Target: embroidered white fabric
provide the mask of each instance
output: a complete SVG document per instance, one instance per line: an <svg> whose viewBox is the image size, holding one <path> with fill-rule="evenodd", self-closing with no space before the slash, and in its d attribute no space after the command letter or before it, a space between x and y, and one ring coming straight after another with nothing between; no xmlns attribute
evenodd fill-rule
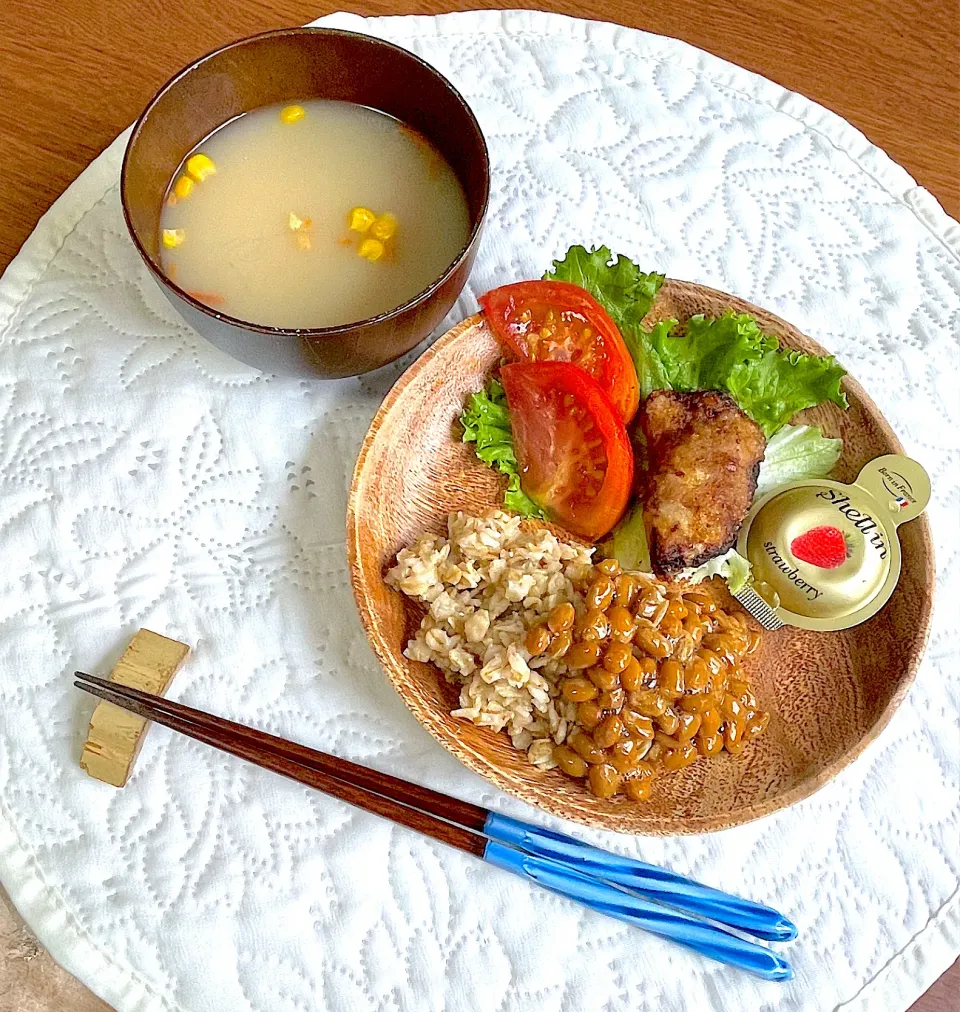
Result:
<svg viewBox="0 0 960 1012"><path fill-rule="evenodd" d="M476 111L490 144L494 172L490 216L476 268L451 320L474 309L476 295L499 282L537 276L572 242L605 242L649 267L735 293L779 313L830 348L864 384L933 480L940 596L932 638L916 684L889 727L860 760L806 803L740 829L688 839L630 838L564 826L578 835L780 907L796 920L802 934L787 950L798 974L790 984L764 984L533 888L477 861L156 727L151 732L130 785L119 791L88 779L76 763L92 703L70 685L74 668L105 672L140 625L196 645L172 692L179 699L539 822L560 824L496 792L443 751L403 707L369 651L349 592L344 545L345 494L358 446L381 397L414 356L366 377L329 383L274 378L232 362L188 329L153 286L125 234L116 192L123 137L100 156L44 217L0 285L0 874L19 909L55 957L121 1012L375 1012L686 1012L705 1009L892 1012L904 1009L960 952L958 583L960 227L900 168L839 117L767 81L669 38L533 12L480 12L429 18L364 19L336 14L328 23L384 36L412 49L453 79Z"/></svg>

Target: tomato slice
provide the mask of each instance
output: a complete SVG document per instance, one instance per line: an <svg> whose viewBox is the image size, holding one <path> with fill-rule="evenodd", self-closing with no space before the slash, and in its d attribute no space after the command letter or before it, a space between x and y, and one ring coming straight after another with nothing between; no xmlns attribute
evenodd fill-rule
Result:
<svg viewBox="0 0 960 1012"><path fill-rule="evenodd" d="M583 370L569 363L546 361L509 363L501 367L501 379L507 399L523 490L559 524L588 540L596 540L611 530L626 510L633 478L633 454L625 424L598 383Z"/></svg>
<svg viewBox="0 0 960 1012"><path fill-rule="evenodd" d="M529 281L504 286L488 292L479 299L487 319L499 340L519 358L532 361L547 360L569 362L587 371L601 385L626 424L635 415L639 400L639 387L635 365L616 325L604 309L586 290L575 284L555 281Z"/></svg>

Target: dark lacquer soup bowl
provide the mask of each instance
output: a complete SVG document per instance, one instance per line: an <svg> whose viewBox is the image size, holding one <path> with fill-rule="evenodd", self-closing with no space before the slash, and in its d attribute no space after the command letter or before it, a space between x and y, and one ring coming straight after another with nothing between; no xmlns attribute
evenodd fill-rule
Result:
<svg viewBox="0 0 960 1012"><path fill-rule="evenodd" d="M460 94L439 72L406 50L372 37L331 29L284 29L240 40L194 61L163 86L136 122L123 161L121 188L123 210L130 234L151 275L172 304L200 334L240 361L271 372L337 377L359 374L388 363L416 346L438 326L461 293L474 261L488 201L489 165L486 145L477 120ZM163 273L160 261L160 218L167 187L186 155L215 129L241 114L266 105L315 97L357 103L387 113L422 133L447 160L463 187L471 223L467 241L446 269L428 287L402 305L365 320L315 329L280 328L238 319L196 300Z"/></svg>

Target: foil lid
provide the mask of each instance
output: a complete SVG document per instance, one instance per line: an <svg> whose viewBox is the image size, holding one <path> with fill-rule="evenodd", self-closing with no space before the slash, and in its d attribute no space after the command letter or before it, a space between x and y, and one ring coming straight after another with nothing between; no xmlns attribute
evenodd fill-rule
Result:
<svg viewBox="0 0 960 1012"><path fill-rule="evenodd" d="M751 562L755 590L782 623L815 630L835 630L857 625L875 614L889 599L899 579L902 558L896 527L919 516L931 498L929 477L919 463L902 455L885 455L869 462L850 486L825 478L790 483L768 494L752 507L741 528L737 550Z"/></svg>

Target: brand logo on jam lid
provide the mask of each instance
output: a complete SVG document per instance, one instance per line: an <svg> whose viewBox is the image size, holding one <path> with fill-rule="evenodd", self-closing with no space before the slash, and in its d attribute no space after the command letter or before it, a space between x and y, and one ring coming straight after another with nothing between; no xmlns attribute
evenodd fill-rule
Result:
<svg viewBox="0 0 960 1012"><path fill-rule="evenodd" d="M901 510L916 502L912 487L907 479L900 473L891 471L884 467L878 469L883 486L892 497L897 507Z"/></svg>
<svg viewBox="0 0 960 1012"><path fill-rule="evenodd" d="M816 497L825 500L836 508L864 537L865 541L879 552L881 560L887 557L887 546L878 524L870 514L855 508L852 504L850 497L833 488L828 488L818 493Z"/></svg>

